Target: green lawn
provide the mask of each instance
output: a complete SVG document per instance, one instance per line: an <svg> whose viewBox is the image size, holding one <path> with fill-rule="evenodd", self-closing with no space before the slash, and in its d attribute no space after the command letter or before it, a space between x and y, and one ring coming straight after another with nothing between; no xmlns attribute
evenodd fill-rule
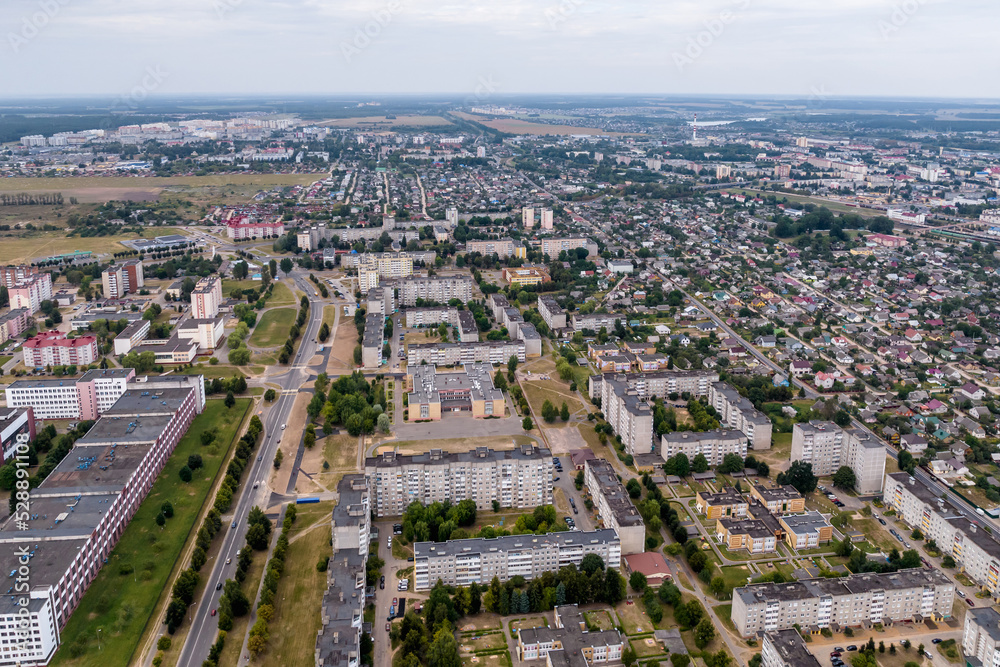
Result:
<svg viewBox="0 0 1000 667"><path fill-rule="evenodd" d="M270 306L295 305L296 301L294 296L286 284L279 282L275 282L273 287L272 294L266 303Z"/></svg>
<svg viewBox="0 0 1000 667"><path fill-rule="evenodd" d="M224 279L222 283L223 297L229 297L233 291L233 290L238 289L244 290L257 289L261 286L261 282L253 280L238 280Z"/></svg>
<svg viewBox="0 0 1000 667"><path fill-rule="evenodd" d="M296 312L295 308L276 308L266 312L256 326L249 340L249 344L254 347L274 347L282 344L287 339L291 325L295 322Z"/></svg>
<svg viewBox="0 0 1000 667"><path fill-rule="evenodd" d="M221 467L227 459L238 430L251 405L250 399L240 398L232 409L227 409L222 400L209 400L203 413L197 417L170 457L147 497L140 506L105 565L84 596L62 633L63 644L51 664L102 667L127 666L142 639L149 629L161 627L160 619L150 618L161 599L169 594L168 581L175 567L187 567L187 562L179 563L178 559ZM189 484L182 483L178 475L179 469L186 464L188 455L200 453L205 465ZM170 500L176 513L163 529L156 526L155 519L163 502ZM207 447L200 445L200 434L211 428L218 428L217 444ZM129 564L135 569L134 573L122 574L120 568ZM97 644L97 629L101 629L101 651Z"/></svg>

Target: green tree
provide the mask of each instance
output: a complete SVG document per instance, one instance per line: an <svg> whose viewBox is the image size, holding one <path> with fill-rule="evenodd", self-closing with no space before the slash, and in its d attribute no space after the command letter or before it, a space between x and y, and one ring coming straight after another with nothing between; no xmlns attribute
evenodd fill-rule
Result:
<svg viewBox="0 0 1000 667"><path fill-rule="evenodd" d="M563 422L567 422L570 418L570 414L567 403L564 401L562 404L560 412L560 417Z"/></svg>
<svg viewBox="0 0 1000 667"><path fill-rule="evenodd" d="M851 490L854 489L856 482L856 475L853 469L849 466L844 465L838 468L838 469L834 474L832 480L835 487L847 490Z"/></svg>
<svg viewBox="0 0 1000 667"><path fill-rule="evenodd" d="M281 271L285 273L286 275L290 273L293 268L293 263L291 259L287 257L280 259L280 265Z"/></svg>
<svg viewBox="0 0 1000 667"><path fill-rule="evenodd" d="M709 467L707 459L704 454L699 452L691 461L691 471L695 473L702 473L707 471Z"/></svg>
<svg viewBox="0 0 1000 667"><path fill-rule="evenodd" d="M228 391L225 400L225 406L228 408L232 408L235 404L235 397L232 391Z"/></svg>
<svg viewBox="0 0 1000 667"><path fill-rule="evenodd" d="M779 473L776 480L779 485L791 485L803 495L811 493L816 489L818 479L812 470L812 464L801 460L797 460L792 462L789 468L786 472Z"/></svg>
<svg viewBox="0 0 1000 667"><path fill-rule="evenodd" d="M629 584L632 588L632 589L638 593L642 593L647 587L647 581L645 576L642 572L636 571L630 575Z"/></svg>
<svg viewBox="0 0 1000 667"><path fill-rule="evenodd" d="M427 652L427 667L458 667L461 663L458 654L458 646L450 623L445 619L435 634Z"/></svg>
<svg viewBox="0 0 1000 667"><path fill-rule="evenodd" d="M526 415L522 421L522 427L524 431L529 431L533 429L533 423L530 416Z"/></svg>
<svg viewBox="0 0 1000 667"><path fill-rule="evenodd" d="M703 618L696 627L694 633L694 640L697 647L701 649L709 644L715 636L715 631L714 626L708 618Z"/></svg>
<svg viewBox="0 0 1000 667"><path fill-rule="evenodd" d="M557 409L550 400L546 399L543 403L541 411L544 422L551 423L557 418L559 413Z"/></svg>
<svg viewBox="0 0 1000 667"><path fill-rule="evenodd" d="M191 469L187 466L183 466L179 471L179 476L183 482L187 483L191 481L192 477L192 473Z"/></svg>
<svg viewBox="0 0 1000 667"><path fill-rule="evenodd" d="M264 400L267 402L273 402L276 398L276 393L274 389L267 389L264 394Z"/></svg>

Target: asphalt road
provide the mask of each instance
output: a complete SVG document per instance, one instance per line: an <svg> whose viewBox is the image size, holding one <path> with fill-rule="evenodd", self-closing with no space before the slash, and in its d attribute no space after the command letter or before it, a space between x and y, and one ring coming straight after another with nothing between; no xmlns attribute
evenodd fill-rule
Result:
<svg viewBox="0 0 1000 667"><path fill-rule="evenodd" d="M223 543L217 559L206 564L201 573L207 579L204 591L188 612L192 617L192 629L187 637L178 662L181 667L198 666L205 660L217 633L217 616L212 616L211 611L217 608L222 591L216 591L216 586L234 575L236 563L226 564L227 559L236 560L239 551L245 545L248 512L254 505L266 507L272 492L266 483L279 442L283 434L281 427L288 422L297 389L308 380L311 374L304 365L316 352L318 346L315 342L322 321L324 300L314 296L314 288L307 278L307 274L298 271L291 274L297 286L308 295L312 306L309 319L296 355L287 372L268 379L280 386L282 390L273 404L262 408L261 418L264 424L264 439L258 450L259 457L252 463L249 473L245 478L229 525L223 527ZM283 494L286 489L274 489L276 493ZM300 432L287 437L302 437ZM259 482L259 488L255 489L254 484Z"/></svg>

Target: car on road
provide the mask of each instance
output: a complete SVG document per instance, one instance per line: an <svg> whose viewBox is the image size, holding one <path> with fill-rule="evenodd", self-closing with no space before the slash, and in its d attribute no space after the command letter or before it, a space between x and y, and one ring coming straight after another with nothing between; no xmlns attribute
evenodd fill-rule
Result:
<svg viewBox="0 0 1000 667"><path fill-rule="evenodd" d="M942 642L942 639L940 638L933 638L932 640L932 644L937 644Z"/></svg>
<svg viewBox="0 0 1000 667"><path fill-rule="evenodd" d="M281 429L284 430L285 430L286 426L286 424L282 424Z"/></svg>
<svg viewBox="0 0 1000 667"><path fill-rule="evenodd" d="M391 623L389 622L387 622L385 626L386 632L389 632L391 628Z"/></svg>
<svg viewBox="0 0 1000 667"><path fill-rule="evenodd" d="M226 566L227 565L231 564L232 558L230 557L231 558L227 558L226 562Z"/></svg>
<svg viewBox="0 0 1000 667"><path fill-rule="evenodd" d="M846 650L849 652L853 651L857 651L857 646L855 645L849 645Z"/></svg>
<svg viewBox="0 0 1000 667"><path fill-rule="evenodd" d="M219 582L216 587L216 591L218 591L222 589L223 587L223 583L221 582Z"/></svg>
<svg viewBox="0 0 1000 667"><path fill-rule="evenodd" d="M398 604L398 598L393 597L391 605L394 607Z"/></svg>
<svg viewBox="0 0 1000 667"><path fill-rule="evenodd" d="M970 598L966 597L965 600L967 604L971 607L974 607L975 605L974 601Z"/></svg>
<svg viewBox="0 0 1000 667"><path fill-rule="evenodd" d="M886 525L887 525L885 520L881 518L878 518L878 520L883 526Z"/></svg>
<svg viewBox="0 0 1000 667"><path fill-rule="evenodd" d="M560 477L555 477L553 480L553 482L556 482L560 480Z"/></svg>
<svg viewBox="0 0 1000 667"><path fill-rule="evenodd" d="M956 589L956 593L957 593L959 597L963 598L967 597L966 596L965 592L959 589Z"/></svg>
<svg viewBox="0 0 1000 667"><path fill-rule="evenodd" d="M379 586L380 590L384 590L385 586L384 579L380 580Z"/></svg>
<svg viewBox="0 0 1000 667"><path fill-rule="evenodd" d="M231 525L232 528L235 529L237 525L237 522L234 520Z"/></svg>
<svg viewBox="0 0 1000 667"><path fill-rule="evenodd" d="M217 610L216 609L212 609L211 612L211 616L215 616L217 612Z"/></svg>

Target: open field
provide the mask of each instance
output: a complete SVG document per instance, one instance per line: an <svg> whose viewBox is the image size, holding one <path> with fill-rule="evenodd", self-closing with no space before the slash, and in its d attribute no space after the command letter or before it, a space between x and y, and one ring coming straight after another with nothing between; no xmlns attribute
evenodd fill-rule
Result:
<svg viewBox="0 0 1000 667"><path fill-rule="evenodd" d="M13 235L0 237L0 263L13 264L29 262L36 258L69 253L75 250L90 251L99 254L118 252L128 250L120 242L137 238L136 234L128 234L86 238L68 237L61 231L42 232L38 231L18 236ZM156 233L145 233L143 238L179 233L183 230L171 227L152 228ZM1 184L7 179L0 179Z"/></svg>
<svg viewBox="0 0 1000 667"><path fill-rule="evenodd" d="M396 127L421 127L448 126L453 124L443 117L431 115L400 115L393 119L388 119L383 115L381 116L368 116L353 118L345 118L322 121L315 124L322 126L344 128L367 129L388 129Z"/></svg>
<svg viewBox="0 0 1000 667"><path fill-rule="evenodd" d="M232 292L237 289L244 290L257 289L261 285L260 281L250 280L243 280L223 279L222 284L223 297L227 297L231 296Z"/></svg>
<svg viewBox="0 0 1000 667"><path fill-rule="evenodd" d="M618 137L623 136L632 136L631 134L610 132L599 129L579 126L536 123L517 119L491 119L481 115L456 112L456 115L466 120L470 120L499 131L508 133L519 134L546 135L593 135Z"/></svg>
<svg viewBox="0 0 1000 667"><path fill-rule="evenodd" d="M279 281L274 284L272 295L267 302L269 306L292 305L296 305L296 300L288 286L284 283Z"/></svg>
<svg viewBox="0 0 1000 667"><path fill-rule="evenodd" d="M323 452L324 460L330 464L330 470L337 471L355 471L358 454L358 438L343 432L337 435L328 436L323 443ZM323 431L317 428L318 434Z"/></svg>
<svg viewBox="0 0 1000 667"><path fill-rule="evenodd" d="M884 211L848 206L842 203L832 201L819 197L812 197L790 194L782 192L771 192L765 193L758 190L735 187L730 190L723 190L735 194L740 193L751 196L773 194L779 201L785 197L789 202L802 204L809 203L819 206L824 206L834 213L854 213L866 217L886 216Z"/></svg>
<svg viewBox="0 0 1000 667"><path fill-rule="evenodd" d="M321 503L310 507L310 513L300 512L289 535L289 546L286 553L284 570L275 597L275 612L270 624L270 641L266 650L256 661L263 666L284 666L313 664L316 634L320 627L319 611L323 594L326 590L326 573L317 572L316 565L320 557L330 554L331 529L327 518L333 503ZM316 610L307 614L303 610Z"/></svg>
<svg viewBox="0 0 1000 667"><path fill-rule="evenodd" d="M142 177L112 176L13 178L0 179L0 192L43 192L62 193L65 199L74 196L82 202L102 202L112 199L122 199L119 193L139 192L151 192L158 195L164 188L180 186L193 187L204 187L251 186L261 188L277 186L306 185L325 177L327 173L310 173L306 174L214 174L201 176ZM94 198L95 192L104 198Z"/></svg>
<svg viewBox="0 0 1000 667"><path fill-rule="evenodd" d="M76 609L62 633L63 644L51 664L102 667L124 666L128 664L141 639L148 631L160 629L160 619L150 619L161 599L171 593L168 583L171 573L186 566L179 557L202 509L206 497L223 463L228 457L231 445L251 404L250 399L240 398L232 409L227 409L222 401L209 399L203 413L197 417L170 457L147 497L139 507L119 542ZM189 484L181 483L178 472L192 453L202 454L204 465ZM170 500L176 512L163 529L157 527L154 520L163 502ZM217 444L204 448L200 443L201 433L212 428L218 428ZM102 628L102 648L98 651L95 628ZM124 571L130 565L135 572Z"/></svg>
<svg viewBox="0 0 1000 667"><path fill-rule="evenodd" d="M295 322L296 310L292 308L278 308L276 309L268 310L257 324L249 340L249 345L255 347L274 347L282 344L287 339L291 325Z"/></svg>

